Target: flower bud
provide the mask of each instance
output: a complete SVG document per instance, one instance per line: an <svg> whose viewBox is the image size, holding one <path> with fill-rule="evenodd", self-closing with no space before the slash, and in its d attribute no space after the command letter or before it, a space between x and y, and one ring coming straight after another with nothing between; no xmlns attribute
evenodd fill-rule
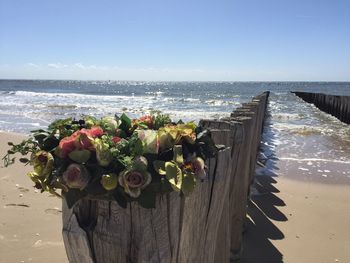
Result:
<svg viewBox="0 0 350 263"><path fill-rule="evenodd" d="M101 182L102 186L108 191L113 190L117 187L118 182L118 178L117 174L111 173L113 174L106 174L102 175Z"/></svg>

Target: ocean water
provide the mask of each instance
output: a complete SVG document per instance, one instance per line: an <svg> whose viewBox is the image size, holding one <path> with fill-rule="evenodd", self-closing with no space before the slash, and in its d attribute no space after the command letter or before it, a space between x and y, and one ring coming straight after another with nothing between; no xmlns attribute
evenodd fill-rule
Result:
<svg viewBox="0 0 350 263"><path fill-rule="evenodd" d="M271 91L269 107L269 117L265 128L264 141L266 154L284 163L284 167L297 167L299 173L306 177L318 177L325 181L350 181L350 126L306 103L289 92L294 91L323 92L328 94L345 95L350 95L350 82L197 82L130 82L108 81L66 81L44 80L0 80L0 130L23 133L27 133L31 130L46 126L52 121L58 118L77 117L83 114L98 116L120 114L124 112L132 117L137 117L148 113L153 110L158 110L170 114L172 118L176 120L181 119L185 121L198 121L203 118L219 118L228 116L235 109L255 95L267 90ZM271 168L276 161L270 158Z"/></svg>

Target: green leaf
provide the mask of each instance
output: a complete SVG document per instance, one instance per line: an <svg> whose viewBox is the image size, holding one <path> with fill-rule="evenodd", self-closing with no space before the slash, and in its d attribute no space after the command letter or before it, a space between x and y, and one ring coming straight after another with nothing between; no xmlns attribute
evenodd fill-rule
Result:
<svg viewBox="0 0 350 263"><path fill-rule="evenodd" d="M59 145L59 141L56 137L52 136L48 137L46 137L43 141L43 149L47 151L50 151L55 148Z"/></svg>
<svg viewBox="0 0 350 263"><path fill-rule="evenodd" d="M120 118L121 123L119 127L121 129L125 131L128 131L131 127L131 120L127 115L123 113Z"/></svg>
<svg viewBox="0 0 350 263"><path fill-rule="evenodd" d="M39 129L30 131L32 133L37 133L46 132L46 131L42 129Z"/></svg>
<svg viewBox="0 0 350 263"><path fill-rule="evenodd" d="M64 198L66 201L68 208L71 209L77 201L81 199L87 195L87 192L79 190L80 189L69 189L69 191L64 193Z"/></svg>
<svg viewBox="0 0 350 263"><path fill-rule="evenodd" d="M173 149L174 153L174 161L179 164L183 164L184 162L183 156L182 147L181 145L175 145Z"/></svg>
<svg viewBox="0 0 350 263"><path fill-rule="evenodd" d="M176 163L172 162L167 162L165 163L166 177L174 190L175 191L179 192L181 189L183 175L181 170Z"/></svg>
<svg viewBox="0 0 350 263"><path fill-rule="evenodd" d="M151 208L155 208L156 198L156 193L146 189L142 191L141 194L138 199L139 204L144 208L148 208L147 209Z"/></svg>
<svg viewBox="0 0 350 263"><path fill-rule="evenodd" d="M18 160L22 163L28 163L29 161L29 159L25 158L21 158Z"/></svg>
<svg viewBox="0 0 350 263"><path fill-rule="evenodd" d="M184 124L184 123L181 118L177 123L178 124Z"/></svg>
<svg viewBox="0 0 350 263"><path fill-rule="evenodd" d="M148 129L148 125L142 122L140 122L139 121L138 126L144 129Z"/></svg>
<svg viewBox="0 0 350 263"><path fill-rule="evenodd" d="M88 150L82 149L84 150L75 150L69 153L68 155L70 159L78 163L84 163L88 161L91 155L91 152Z"/></svg>
<svg viewBox="0 0 350 263"><path fill-rule="evenodd" d="M181 189L184 195L186 196L193 191L196 184L196 180L193 174L189 173L184 175L182 183L182 189Z"/></svg>
<svg viewBox="0 0 350 263"><path fill-rule="evenodd" d="M113 192L113 198L116 200L120 207L125 208L123 209L127 208L127 200L120 187L119 187L114 191Z"/></svg>
<svg viewBox="0 0 350 263"><path fill-rule="evenodd" d="M105 195L107 192L108 191L104 189L99 180L95 180L95 181L90 182L86 188L84 189L89 195L98 196Z"/></svg>
<svg viewBox="0 0 350 263"><path fill-rule="evenodd" d="M33 136L40 144L43 143L44 139L45 139L50 135L46 132L40 132L38 133L34 133Z"/></svg>
<svg viewBox="0 0 350 263"><path fill-rule="evenodd" d="M143 145L141 140L139 139L137 139L134 144L132 149L132 153L137 156L138 155L142 155L143 151Z"/></svg>
<svg viewBox="0 0 350 263"><path fill-rule="evenodd" d="M156 172L161 175L166 175L165 165L165 161L156 160L153 162L153 166Z"/></svg>

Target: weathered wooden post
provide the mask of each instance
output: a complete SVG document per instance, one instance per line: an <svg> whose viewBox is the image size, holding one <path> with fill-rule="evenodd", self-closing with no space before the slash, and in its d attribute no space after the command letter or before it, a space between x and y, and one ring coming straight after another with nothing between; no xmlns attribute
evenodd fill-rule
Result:
<svg viewBox="0 0 350 263"><path fill-rule="evenodd" d="M226 164L231 163L231 151L229 147L220 150L216 159L210 159L208 163L209 177L207 181L199 183L189 197L179 196L176 192L158 196L155 209L147 209L140 207L138 203L130 203L126 209L121 208L115 201L95 200L84 199L78 202L72 209L68 209L63 201L63 236L68 258L70 262L152 262L214 262L219 226L225 203L223 200L228 199L229 193L229 180L231 172L231 166ZM213 133L213 138L216 143L229 138L230 131L221 130Z"/></svg>
<svg viewBox="0 0 350 263"><path fill-rule="evenodd" d="M329 95L318 93L295 92L291 92L308 103L312 103L321 110L336 117L341 121L345 123L350 124L350 96L343 96Z"/></svg>
<svg viewBox="0 0 350 263"><path fill-rule="evenodd" d="M236 258L242 248L242 229L246 214L246 210L248 190L254 174L257 150L260 140L262 125L266 108L268 94L265 93L231 114L230 118L219 120L201 120L201 125L211 130L214 142L223 146L216 157L207 161L208 173L208 179L198 183L192 193L187 198L174 192L157 196L155 209L144 209L137 203L129 203L126 209L121 208L115 201L82 199L70 210L63 201L63 237L69 262L108 263L146 262L165 263L228 262Z"/></svg>

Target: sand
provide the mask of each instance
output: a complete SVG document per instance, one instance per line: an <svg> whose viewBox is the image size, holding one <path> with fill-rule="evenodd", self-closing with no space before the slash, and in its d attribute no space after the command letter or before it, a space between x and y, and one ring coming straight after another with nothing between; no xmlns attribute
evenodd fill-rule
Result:
<svg viewBox="0 0 350 263"><path fill-rule="evenodd" d="M350 185L321 184L316 182L291 180L285 177L261 177L257 179L260 185L258 189L263 194L253 196L249 208L247 226L244 237L244 248L243 259L239 262L272 262L322 263L331 262L350 262Z"/></svg>
<svg viewBox="0 0 350 263"><path fill-rule="evenodd" d="M0 253L0 263L25 262L61 263L68 262L65 252L61 233L62 225L61 200L46 193L36 192L30 179L26 177L26 173L31 170L31 167L25 167L19 162L5 169L2 163L0 165ZM19 142L25 137L22 135L4 133L0 132L0 156L2 157L6 152L8 148L7 141Z"/></svg>
<svg viewBox="0 0 350 263"><path fill-rule="evenodd" d="M249 218L244 238L244 253L241 262L265 262L269 263L278 262L316 263L329 262L350 262L350 185L323 184L311 181L291 180L285 175L278 177L260 176L257 188L261 194L253 197L249 209ZM0 262L61 262L67 262L61 234L62 223L61 218L61 200L46 193L42 194L34 191L33 184L24 174L31 169L18 163L7 168L0 167ZM7 149L7 141L20 141L24 135L0 132L0 156L4 155ZM289 173L294 172L288 169Z"/></svg>

